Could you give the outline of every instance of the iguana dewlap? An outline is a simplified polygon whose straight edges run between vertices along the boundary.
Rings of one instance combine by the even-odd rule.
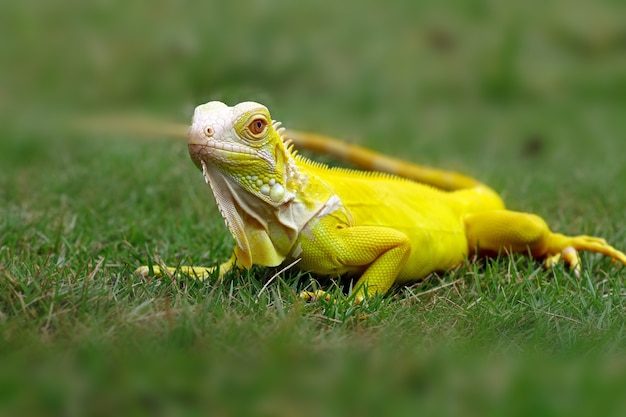
[[[409,165],[365,150],[310,135],[299,139],[305,146],[329,151],[363,167],[380,167],[389,172],[397,172],[409,179],[387,173],[332,168],[309,160],[295,153],[278,122],[273,121],[267,108],[257,103],[246,102],[230,107],[220,102],[211,102],[196,107],[189,133],[189,152],[194,163],[201,169],[236,245],[232,258],[220,266],[220,276],[233,267],[249,268],[253,265],[275,266],[299,258],[298,268],[322,275],[352,274],[360,277],[354,288],[358,301],[367,295],[386,292],[393,284],[420,279],[433,272],[454,268],[474,254],[523,253],[542,259],[550,267],[562,258],[578,275],[581,262],[576,251],[585,250],[604,254],[626,265],[626,255],[599,238],[584,236],[571,237],[551,232],[544,220],[536,215],[506,210],[499,196],[486,186],[461,175]],[[169,270],[204,278],[212,274],[213,268],[197,267],[169,268]],[[142,266],[137,272],[147,275],[151,269]],[[154,267],[154,274],[162,273],[159,267]]]

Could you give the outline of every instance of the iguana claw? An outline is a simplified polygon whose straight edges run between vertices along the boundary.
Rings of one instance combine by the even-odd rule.
[[[336,302],[336,299],[333,299],[331,295],[325,291],[321,290],[316,290],[314,291],[304,291],[299,294],[300,298],[308,302],[317,302],[321,300],[328,302],[332,300]],[[357,294],[354,298],[354,304],[356,305],[360,304],[364,301],[365,297],[361,294]],[[353,297],[349,297],[345,299],[349,299]]]
[[[161,277],[163,276],[163,272],[161,268],[161,267],[155,265],[153,266],[152,267],[152,273],[150,266],[142,266],[135,269],[134,274],[146,278],[150,276],[157,277]]]
[[[581,271],[582,269],[581,264],[581,260],[577,250],[573,246],[568,246],[559,253],[552,255],[547,256],[544,260],[544,265],[547,269],[555,267],[559,262],[562,259],[565,264],[569,266],[570,270],[572,270],[576,276],[576,277],[580,277]]]
[[[331,295],[326,292],[322,290],[317,290],[313,291],[303,291],[299,294],[300,298],[308,302],[316,302],[320,300],[330,301],[331,299]]]

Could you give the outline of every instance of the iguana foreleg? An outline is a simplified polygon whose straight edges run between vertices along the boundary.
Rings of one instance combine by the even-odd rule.
[[[303,255],[299,267],[303,269],[326,275],[334,271],[338,274],[354,272],[361,275],[354,287],[356,302],[360,302],[367,296],[386,293],[394,283],[398,275],[405,265],[412,248],[410,239],[402,232],[390,228],[373,226],[337,227],[333,217],[326,217],[313,226],[310,237],[303,237],[300,243]],[[323,298],[326,293],[318,292],[302,292],[301,297],[305,299]],[[303,235],[308,235],[309,231],[305,231]]]
[[[213,275],[216,269],[219,269],[218,277],[221,279],[225,273],[236,267],[236,256],[233,254],[229,260],[216,267],[205,267],[187,266],[171,267],[155,265],[151,266],[141,266],[135,270],[135,274],[145,277],[150,276],[160,277],[165,275],[169,275],[173,276],[180,275],[188,276],[202,281]]]

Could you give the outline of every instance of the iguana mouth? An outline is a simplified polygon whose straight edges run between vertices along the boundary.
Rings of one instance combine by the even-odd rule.
[[[211,151],[218,153],[233,154],[237,154],[256,155],[256,152],[252,149],[248,147],[234,143],[230,143],[226,142],[211,140],[207,140],[204,145],[204,147]]]
[[[189,154],[194,161],[198,160],[207,161],[211,160],[232,161],[237,160],[242,161],[244,160],[257,159],[259,156],[257,151],[245,146],[230,142],[217,141],[208,139],[190,139],[188,143]]]

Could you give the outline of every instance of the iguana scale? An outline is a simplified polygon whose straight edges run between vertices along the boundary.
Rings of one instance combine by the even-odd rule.
[[[355,146],[340,143],[318,135],[296,134],[295,139],[303,147],[332,154],[374,172],[330,167],[310,160],[296,153],[279,122],[273,121],[266,106],[248,101],[231,107],[219,102],[210,102],[196,107],[188,136],[188,147],[191,158],[211,188],[217,205],[236,244],[232,257],[218,268],[220,277],[233,268],[249,268],[253,265],[272,266],[299,259],[298,268],[321,275],[360,275],[354,287],[356,300],[388,291],[392,285],[420,279],[435,271],[444,271],[456,267],[473,255],[524,253],[543,260],[547,267],[554,266],[561,258],[578,276],[582,265],[577,251],[598,252],[626,265],[626,255],[609,245],[604,239],[586,236],[567,236],[552,232],[542,218],[532,214],[507,210],[497,193],[474,179],[459,174],[421,167],[392,159]],[[214,268],[184,266],[177,268],[167,268],[168,273],[182,273],[203,279],[213,274]],[[143,275],[165,273],[161,268],[143,266],[136,271]],[[302,293],[305,298],[323,294]]]

